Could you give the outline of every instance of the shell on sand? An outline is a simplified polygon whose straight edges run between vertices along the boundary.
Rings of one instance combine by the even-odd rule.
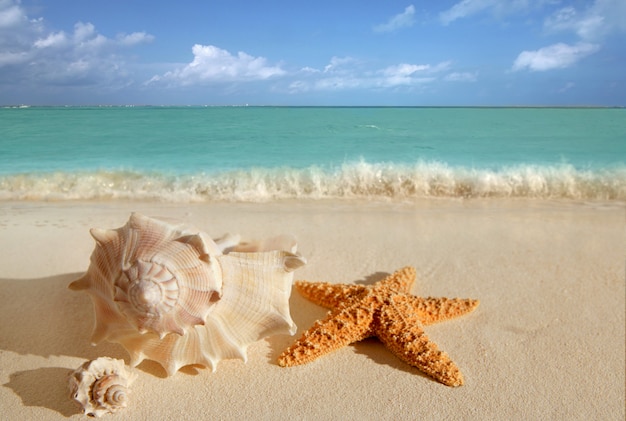
[[[295,240],[287,235],[257,243],[239,244],[239,236],[227,236],[215,241],[190,225],[153,218],[133,213],[125,226],[113,230],[91,229],[91,234],[96,242],[89,268],[84,276],[70,284],[71,289],[84,290],[91,296],[96,314],[96,325],[91,339],[94,344],[107,340],[120,343],[131,355],[131,365],[135,366],[145,359],[157,361],[171,375],[184,365],[197,364],[215,369],[219,360],[234,358],[246,359],[246,349],[252,343],[269,335],[285,333],[293,334],[296,329],[289,312],[289,300],[294,270],[306,263],[297,252]]]
[[[70,397],[81,407],[86,415],[99,417],[107,413],[114,413],[124,408],[128,405],[130,386],[138,375],[126,369],[124,361],[106,357],[102,357],[83,364],[70,375],[69,380]]]

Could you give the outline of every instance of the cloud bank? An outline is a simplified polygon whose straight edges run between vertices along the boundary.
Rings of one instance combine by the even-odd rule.
[[[296,80],[289,85],[290,92],[294,94],[315,91],[336,91],[360,89],[368,90],[401,89],[408,91],[422,88],[427,85],[437,81],[474,81],[467,78],[463,79],[452,76],[456,73],[449,73],[453,64],[447,61],[436,64],[423,64],[403,63],[372,70],[367,65],[349,57],[333,57],[330,62],[322,71],[308,67],[301,69]]]
[[[109,87],[131,83],[128,78],[129,72],[122,52],[127,48],[153,41],[154,37],[144,32],[136,32],[128,34],[120,34],[113,38],[107,37],[99,33],[93,24],[80,22],[75,24],[72,32],[58,31],[50,31],[42,18],[30,19],[18,1],[0,0],[0,82],[15,84],[25,80],[32,84],[52,86],[105,84]]]

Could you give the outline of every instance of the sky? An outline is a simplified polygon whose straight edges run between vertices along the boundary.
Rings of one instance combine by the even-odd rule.
[[[485,106],[557,105],[562,106],[626,106],[626,0],[455,0],[451,1],[339,0],[293,1],[231,0],[0,0],[0,105],[208,105]]]

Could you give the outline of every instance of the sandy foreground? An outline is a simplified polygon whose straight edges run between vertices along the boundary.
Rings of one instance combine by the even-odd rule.
[[[95,202],[76,203],[0,202],[0,404],[3,420],[84,418],[67,395],[67,375],[86,360],[104,356],[129,359],[123,347],[106,342],[94,347],[89,344],[94,318],[91,301],[85,293],[69,291],[66,286],[87,268],[94,243],[88,232],[89,227],[116,228],[124,224],[132,211],[182,219],[216,237],[231,231],[251,240],[288,232],[295,235],[309,264],[296,272],[296,279],[351,283],[372,282],[406,265],[416,266],[418,277],[412,293],[419,295],[478,298],[481,306],[472,314],[425,329],[430,338],[456,362],[465,376],[465,385],[457,388],[445,387],[399,360],[374,338],[347,347],[304,366],[283,369],[275,363],[278,355],[327,311],[292,292],[291,314],[299,329],[295,336],[274,336],[250,346],[247,363],[237,360],[222,361],[215,371],[189,367],[168,378],[158,364],[144,361],[138,368],[129,409],[103,419],[136,420],[177,419],[312,419],[571,419],[623,420],[625,415],[625,326],[626,203],[499,200],[432,200],[409,205],[342,202],[299,202],[264,204],[182,204]]]

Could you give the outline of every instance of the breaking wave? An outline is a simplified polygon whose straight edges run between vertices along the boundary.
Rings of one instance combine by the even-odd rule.
[[[498,170],[455,167],[436,162],[406,165],[357,162],[330,169],[311,167],[303,169],[285,168],[262,168],[206,174],[167,174],[126,171],[104,171],[40,173],[0,175],[0,200],[112,200],[116,199],[179,202],[209,202],[216,201],[259,202],[286,199],[360,199],[405,201],[418,198],[441,197],[463,198],[502,197],[626,200],[626,166],[602,170],[581,170],[566,164],[555,166],[522,165]]]

